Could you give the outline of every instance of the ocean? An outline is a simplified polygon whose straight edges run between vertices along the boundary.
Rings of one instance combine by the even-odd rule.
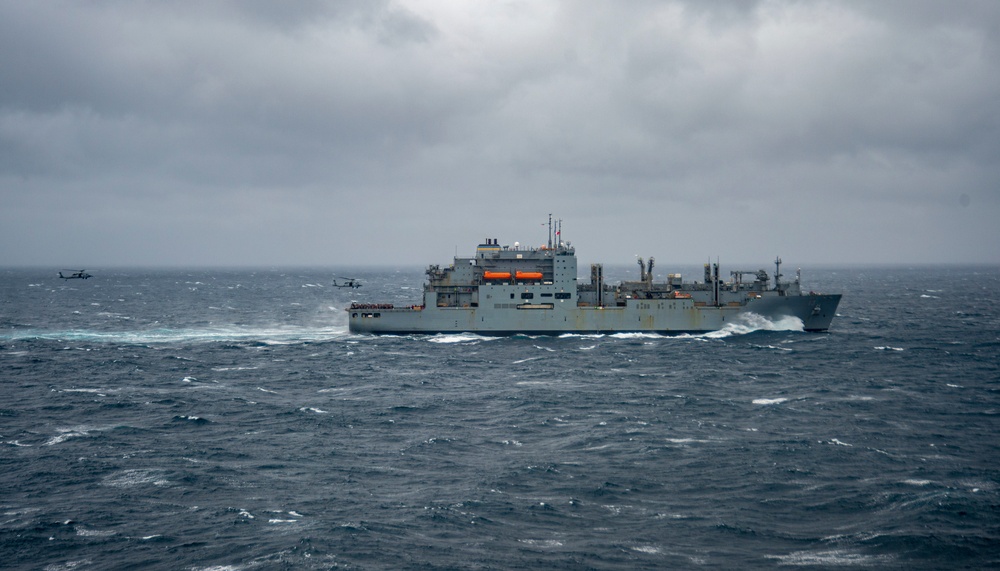
[[[419,336],[378,337],[349,334],[344,309],[351,301],[417,304],[424,273],[415,267],[371,269],[90,269],[93,279],[64,281],[47,269],[1,269],[0,281],[0,568],[13,570],[490,569],[981,569],[1000,565],[1000,267],[805,268],[802,288],[845,294],[830,332],[806,333],[794,323],[748,320],[707,335]],[[359,290],[331,288],[332,280],[347,270],[365,285]]]

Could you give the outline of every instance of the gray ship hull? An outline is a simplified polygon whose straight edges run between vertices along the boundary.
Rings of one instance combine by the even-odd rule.
[[[371,309],[352,310],[349,314],[349,327],[352,332],[380,334],[474,333],[489,335],[511,335],[515,334],[554,335],[569,333],[609,333],[640,332],[664,334],[699,333],[719,330],[749,315],[757,315],[774,322],[789,318],[799,319],[804,331],[823,331],[829,328],[840,300],[839,293],[795,296],[770,296],[750,300],[746,305],[721,307],[697,305],[690,299],[666,300],[631,300],[622,307],[573,307],[566,303],[540,308],[496,308],[430,307]]]

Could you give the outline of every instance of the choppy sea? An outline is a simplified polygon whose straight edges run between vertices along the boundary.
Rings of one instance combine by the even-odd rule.
[[[0,568],[15,570],[165,569],[218,570],[285,569],[570,569],[620,570],[690,568],[980,569],[1000,566],[1000,271],[998,267],[807,268],[803,288],[845,294],[830,332],[806,334],[796,323],[749,320],[708,335],[570,335],[551,337],[454,335],[378,337],[349,334],[343,309],[351,300],[411,304],[420,301],[422,268],[352,270],[365,286],[357,291],[330,287],[338,272],[327,269],[215,270],[90,269],[93,279],[64,281],[45,269],[0,269]]]

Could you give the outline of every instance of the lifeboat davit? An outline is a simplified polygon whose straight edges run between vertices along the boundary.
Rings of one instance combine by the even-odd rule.
[[[540,272],[534,272],[516,271],[515,276],[517,280],[541,280],[544,275]]]
[[[508,272],[502,272],[484,271],[483,278],[489,280],[503,280],[510,279],[512,273]]]

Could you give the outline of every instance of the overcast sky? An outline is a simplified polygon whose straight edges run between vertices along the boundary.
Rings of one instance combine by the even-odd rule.
[[[633,263],[636,255],[656,257],[658,269],[713,259],[767,265],[778,253],[789,264],[1000,262],[1000,1],[772,1],[299,1],[0,1],[0,264],[60,267],[255,265],[267,266],[448,263],[455,253],[471,255],[482,238],[541,245],[549,212],[563,220],[563,236],[575,244],[582,262]]]

